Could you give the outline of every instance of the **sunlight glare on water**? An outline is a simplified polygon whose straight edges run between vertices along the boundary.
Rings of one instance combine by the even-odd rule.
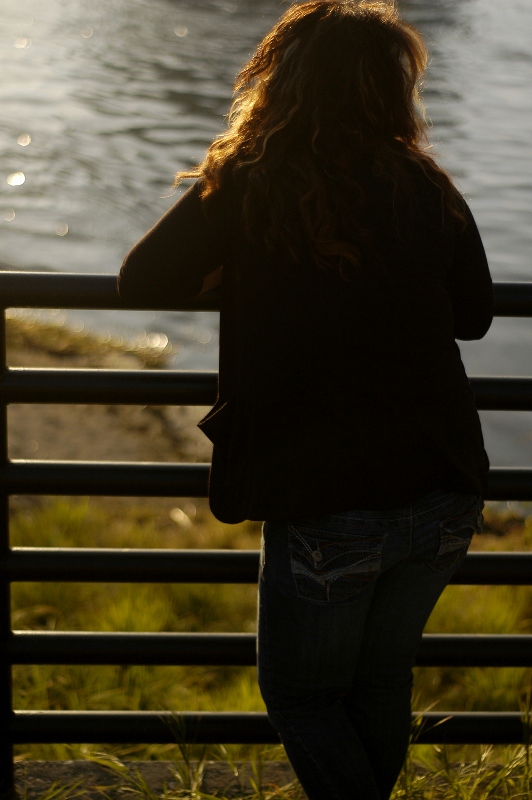
[[[25,182],[25,176],[23,172],[16,172],[9,175],[6,180],[8,185],[13,186],[22,186]]]
[[[23,36],[15,39],[13,46],[18,49],[29,48],[32,44],[32,40],[28,37]]]

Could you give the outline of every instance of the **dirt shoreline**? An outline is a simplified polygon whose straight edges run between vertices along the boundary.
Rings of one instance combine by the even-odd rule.
[[[10,458],[35,459],[136,461],[177,461],[200,462],[210,461],[211,444],[195,425],[207,411],[207,407],[193,407],[44,404],[16,404],[8,407],[8,452]],[[60,355],[25,346],[21,348],[8,348],[8,366],[70,368],[104,367],[118,369],[139,369],[143,366],[135,356],[114,351],[96,359],[85,355]]]
[[[17,795],[26,800],[38,800],[55,785],[68,786],[77,785],[71,796],[89,800],[101,800],[105,798],[123,798],[125,791],[137,795],[134,789],[139,784],[138,775],[144,780],[152,793],[163,798],[164,786],[171,792],[180,789],[179,781],[176,777],[176,766],[174,762],[164,761],[122,762],[125,769],[121,776],[119,771],[90,761],[32,761],[20,762],[15,765]],[[238,776],[234,775],[228,762],[208,761],[204,764],[204,771],[200,790],[210,795],[221,792],[227,797],[241,797],[247,794],[256,796],[251,781],[257,779],[250,762],[237,763]],[[261,784],[265,790],[285,786],[296,779],[289,762],[265,762],[262,767]]]

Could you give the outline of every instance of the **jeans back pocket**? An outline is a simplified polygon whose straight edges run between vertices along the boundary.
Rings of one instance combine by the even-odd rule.
[[[320,529],[306,524],[289,525],[289,548],[292,573],[299,596],[306,599],[325,602],[339,602],[353,599],[366,586],[379,575],[384,537],[383,532],[366,525],[360,520],[360,528],[347,531],[336,531]]]

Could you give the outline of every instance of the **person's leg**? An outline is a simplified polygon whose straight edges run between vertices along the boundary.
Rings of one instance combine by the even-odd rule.
[[[333,530],[316,529],[305,524],[294,526],[278,523],[265,525],[264,563],[259,586],[259,682],[272,724],[279,732],[291,762],[310,800],[382,800],[374,774],[359,735],[342,701],[349,691],[357,664],[365,623],[381,564],[381,558],[387,524],[330,517],[319,521],[323,528],[332,523]],[[405,523],[394,520],[391,526],[395,535],[404,539]]]
[[[352,674],[357,651],[359,623],[351,624],[352,610],[342,606],[339,614],[330,613],[334,608],[311,606],[295,598],[283,595],[273,587],[262,585],[260,591],[259,636],[259,682],[271,722],[280,735],[290,761],[310,800],[380,800],[372,769],[355,729],[341,703],[341,698],[348,689],[345,676]],[[342,648],[331,648],[329,634],[337,630],[338,642],[343,641],[342,630],[347,633],[350,628],[354,635]],[[367,600],[360,603],[360,614],[363,618]]]
[[[412,668],[421,639],[423,629],[433,608],[455,569],[465,556],[472,534],[481,529],[480,505],[477,498],[447,493],[438,499],[433,494],[413,507],[412,546],[409,557],[386,569],[387,563],[394,560],[391,546],[383,551],[383,573],[377,582],[368,613],[353,686],[344,700],[344,705],[366,751],[382,798],[388,798],[403,765],[410,737]]]

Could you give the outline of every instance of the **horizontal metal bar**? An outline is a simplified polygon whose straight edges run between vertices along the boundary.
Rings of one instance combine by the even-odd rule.
[[[0,402],[11,403],[60,403],[107,404],[214,405],[217,393],[217,371],[205,372],[158,370],[57,369],[47,368],[8,368],[0,378]]]
[[[10,664],[87,664],[110,665],[118,664],[163,665],[199,665],[254,666],[256,662],[256,638],[254,634],[230,633],[129,633],[56,632],[14,631],[7,640],[3,651]],[[532,666],[532,635],[424,634],[416,659],[416,666],[505,667]]]
[[[88,664],[109,665],[115,664],[176,665],[229,665],[233,666],[256,665],[256,638],[254,634],[232,633],[125,633],[55,632],[14,631],[7,639],[3,650],[9,664]]]
[[[424,634],[416,659],[416,666],[455,666],[468,667],[481,666],[485,667],[526,666],[532,666],[532,636],[528,635],[480,634]]]
[[[516,500],[525,501],[532,500],[532,468],[493,468],[489,470],[488,481],[488,489],[485,500]]]
[[[259,569],[259,550],[197,550],[82,548],[12,548],[0,562],[0,577],[8,581],[107,582],[132,583],[256,583]],[[451,579],[452,584],[485,585],[532,585],[532,552],[470,552]]]
[[[215,402],[217,393],[217,372],[207,372],[152,370],[60,369],[44,368],[8,368],[0,378],[0,401],[8,403],[73,403],[191,405],[211,405]],[[470,381],[479,409],[502,410],[532,410],[532,377],[492,377],[472,376]]]
[[[271,726],[265,713],[255,712],[174,712],[78,711],[14,711],[7,734],[14,743],[53,743],[57,742],[72,743],[170,743],[174,742],[207,743],[239,743],[246,744],[279,743],[278,735]]]
[[[116,496],[187,497],[203,497],[207,495],[210,464],[101,462],[57,461],[31,461],[15,460],[0,472],[0,487],[9,494]]]
[[[211,743],[260,744],[279,743],[279,737],[270,724],[266,712],[194,712],[58,711],[15,711],[9,723],[8,736],[15,744],[64,743],[187,743],[207,744]],[[442,712],[413,713],[412,720],[417,723],[415,743],[424,744],[446,743],[451,744],[519,744],[526,740],[526,730],[519,712]]]
[[[2,307],[121,309],[145,308],[149,307],[141,304],[125,304],[116,292],[116,279],[115,275],[38,272],[0,271],[0,294]],[[499,316],[509,316],[528,317],[532,316],[532,282],[516,282],[494,282],[495,314]],[[218,290],[214,290],[192,301],[175,306],[170,303],[159,305],[150,304],[149,309],[182,310],[215,310],[219,309],[220,295]]]
[[[188,302],[172,304],[170,297],[167,303],[150,305],[125,303],[118,295],[116,287],[116,275],[97,274],[61,273],[44,272],[4,271],[0,273],[0,289],[1,307],[61,308],[90,309],[146,309],[194,311],[199,310],[215,311],[219,309],[219,290],[214,290]]]
[[[78,548],[13,548],[0,562],[0,576],[9,581],[125,582],[182,583],[257,583],[259,563],[259,551],[249,550],[201,550]],[[530,569],[530,581],[532,584],[532,569]]]
[[[532,553],[528,552],[469,552],[451,579],[450,584],[475,585],[532,585]]]
[[[476,405],[479,410],[532,410],[532,377],[495,377],[471,376],[469,380],[476,400]]]
[[[163,463],[55,461],[49,460],[13,460],[0,473],[0,490],[10,494],[127,496],[178,497],[207,497],[210,464],[173,464]],[[485,500],[532,500],[532,468],[495,468],[490,470],[488,480],[488,491]]]
[[[494,282],[494,312],[496,316],[527,317],[532,316],[532,282]]]

